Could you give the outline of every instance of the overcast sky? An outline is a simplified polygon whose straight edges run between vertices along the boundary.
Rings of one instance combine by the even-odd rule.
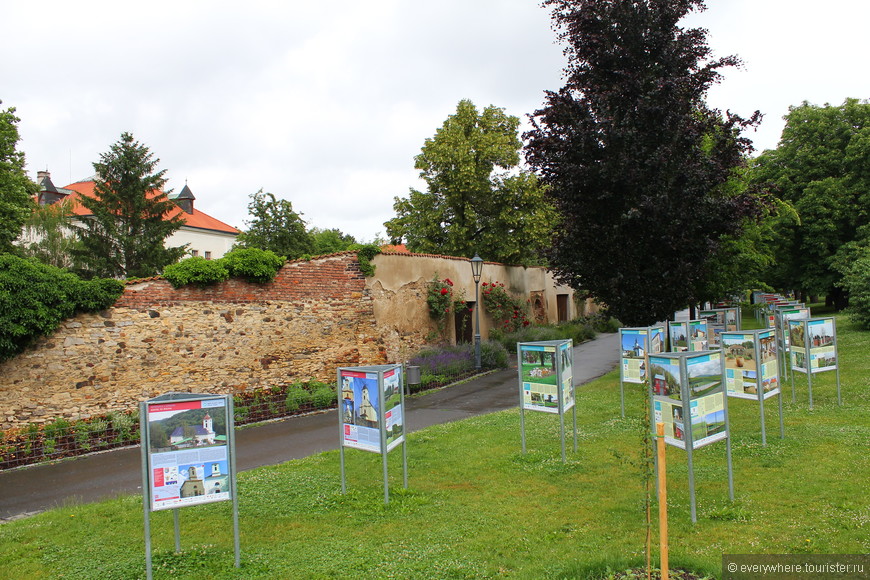
[[[291,202],[310,226],[339,229],[367,242],[386,231],[382,223],[393,217],[393,198],[421,186],[412,159],[464,97],[481,107],[493,104],[522,119],[542,104],[544,91],[561,87],[562,48],[555,44],[548,12],[534,0],[367,0],[222,2],[189,0],[129,2],[6,0],[3,11],[4,26],[0,41],[0,98],[3,108],[16,107],[29,176],[47,168],[58,187],[93,175],[93,164],[126,130],[155,154],[176,192],[188,182],[200,210],[244,230],[249,196],[261,188]],[[745,63],[744,70],[729,69],[723,82],[709,93],[709,105],[748,116],[757,108],[766,116],[759,131],[751,135],[759,150],[776,147],[788,106],[807,102],[841,104],[846,97],[870,98],[865,28],[870,19],[870,0],[708,0],[711,9],[690,19],[690,25],[707,27],[714,56],[739,55]]]

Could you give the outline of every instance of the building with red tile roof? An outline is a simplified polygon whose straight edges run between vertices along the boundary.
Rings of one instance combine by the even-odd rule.
[[[191,255],[214,259],[220,258],[231,249],[240,231],[236,228],[225,223],[195,208],[194,205],[195,197],[186,183],[180,192],[167,195],[178,206],[166,215],[168,219],[180,214],[185,224],[165,241],[168,247],[175,247],[187,244]],[[76,202],[80,196],[94,197],[95,179],[91,178],[73,183],[58,189],[52,182],[48,171],[38,171],[37,184],[41,187],[36,200],[39,205],[45,205],[67,200],[71,202],[74,216],[86,217],[92,214],[81,204]]]

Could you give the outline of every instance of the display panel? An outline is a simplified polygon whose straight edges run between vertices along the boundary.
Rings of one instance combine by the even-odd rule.
[[[791,345],[790,352],[791,368],[796,371],[817,373],[832,370],[836,370],[838,366],[834,318],[821,318],[817,319],[788,320],[788,334]]]
[[[378,373],[339,369],[342,402],[343,440],[343,446],[377,452],[381,452],[380,428],[379,424],[380,416],[381,394],[378,384]]]
[[[404,421],[402,399],[402,380],[401,367],[397,367],[383,373],[384,420],[385,424],[387,452],[404,441]]]
[[[708,444],[726,437],[725,404],[725,396],[722,386],[722,352],[713,352],[686,358],[686,369],[692,430],[693,448],[697,448]]]
[[[628,383],[646,383],[646,356],[648,352],[649,342],[648,329],[644,328],[637,329],[631,328],[621,328],[620,332],[621,352],[621,381]]]
[[[684,352],[670,355],[649,356],[654,422],[663,422],[665,429],[665,443],[685,449],[688,438],[686,430],[691,428],[692,449],[698,448],[726,437],[725,396],[722,381],[722,357],[720,352],[708,352],[695,354]]]
[[[670,350],[673,352],[681,352],[689,350],[689,340],[688,321],[670,321],[668,324],[670,340]]]
[[[559,413],[561,403],[563,411],[571,408],[574,404],[573,385],[573,356],[572,341],[560,343],[518,343],[518,350],[521,366],[520,370],[523,408],[530,410]]]
[[[195,399],[197,400],[160,401],[144,402],[147,425],[148,479],[150,506],[152,511],[226,500],[231,499],[230,478],[230,449],[227,443],[227,432],[233,427],[229,416],[226,397]]]

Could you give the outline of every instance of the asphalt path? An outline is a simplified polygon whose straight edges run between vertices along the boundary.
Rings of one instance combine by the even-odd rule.
[[[140,446],[136,446],[58,461],[53,463],[0,471],[0,522],[28,516],[59,506],[95,502],[112,497],[142,492],[142,462]],[[293,417],[239,429],[236,433],[236,464],[239,471],[276,464],[339,448],[339,432],[337,410],[325,412]],[[405,402],[408,431],[415,431],[429,426],[516,407],[519,403],[519,386],[516,367],[493,372],[453,386],[406,398]],[[617,333],[603,335],[574,348],[574,385],[581,385],[605,374],[615,368],[619,359],[619,339]]]

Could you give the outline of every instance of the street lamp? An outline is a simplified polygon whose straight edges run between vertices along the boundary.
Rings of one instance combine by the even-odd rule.
[[[472,270],[472,274],[475,284],[475,333],[474,337],[475,345],[475,368],[480,371],[481,365],[481,342],[479,316],[479,284],[481,277],[483,265],[483,261],[476,252],[474,256],[470,261]]]

